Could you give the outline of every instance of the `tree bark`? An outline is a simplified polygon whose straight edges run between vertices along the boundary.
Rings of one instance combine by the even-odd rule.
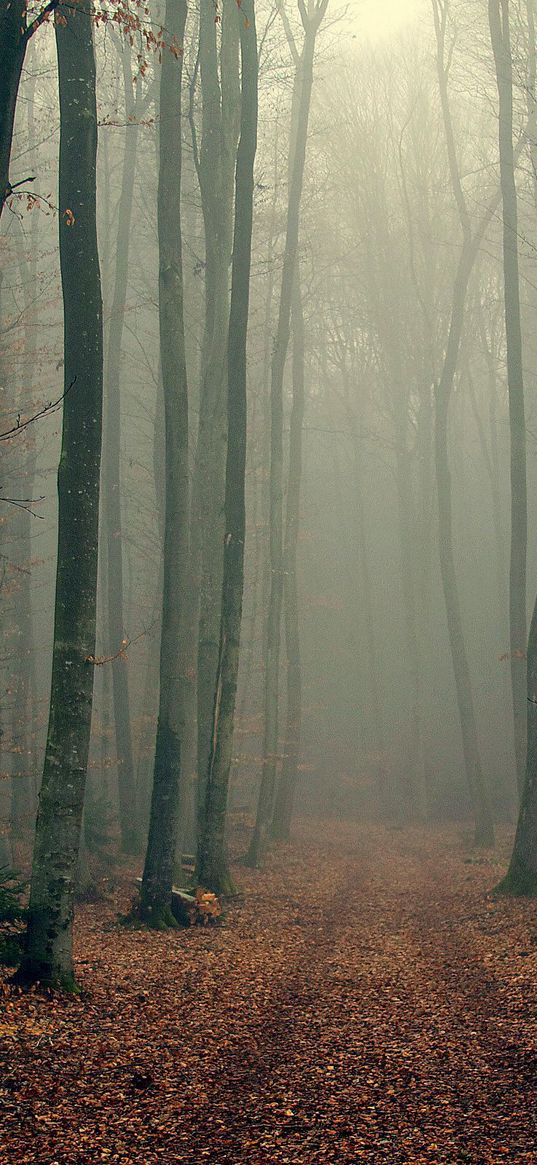
[[[160,348],[165,418],[165,506],[163,596],[160,659],[160,690],[153,786],[148,839],[141,894],[141,916],[151,925],[158,928],[174,924],[170,906],[178,822],[186,684],[184,649],[184,605],[189,576],[188,549],[189,476],[188,471],[188,399],[184,333],[181,219],[181,127],[183,40],[187,11],[186,0],[167,0],[165,17],[166,45],[163,51],[160,97],[159,173],[158,206]]]
[[[20,980],[69,986],[73,984],[72,945],[73,898],[76,878],[90,732],[94,670],[89,660],[95,649],[99,489],[102,401],[102,308],[96,225],[96,170],[97,124],[92,18],[88,11],[60,6],[62,21],[56,25],[60,104],[59,213],[60,260],[64,307],[65,389],[62,446],[58,477],[58,548],[51,699],[49,723],[34,850],[28,922]]]
[[[198,875],[200,883],[218,894],[233,891],[225,844],[225,825],[229,779],[232,757],[233,729],[238,673],[244,572],[246,443],[247,435],[246,363],[254,183],[253,172],[257,141],[257,94],[258,68],[254,0],[243,0],[240,10],[241,80],[241,114],[235,185],[235,217],[227,367],[228,381],[228,438],[226,468],[224,556],[219,654],[214,698],[211,743],[206,785],[204,821],[198,856]]]
[[[521,802],[513,850],[508,871],[498,888],[500,891],[517,896],[537,896],[537,600],[536,602],[530,627],[527,655],[527,736],[526,777]]]

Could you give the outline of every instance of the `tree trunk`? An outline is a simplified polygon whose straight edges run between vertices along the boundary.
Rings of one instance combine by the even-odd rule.
[[[184,604],[189,575],[188,538],[189,477],[188,472],[188,401],[184,335],[181,218],[181,167],[182,45],[187,13],[186,0],[167,0],[165,22],[167,44],[163,51],[160,96],[160,112],[158,210],[160,347],[165,418],[165,513],[163,595],[160,661],[160,690],[153,786],[148,839],[141,895],[141,915],[151,926],[160,927],[174,923],[170,907],[178,821],[186,684],[184,652]]]
[[[204,820],[198,855],[198,875],[200,883],[216,893],[229,893],[233,888],[225,845],[225,825],[229,779],[232,757],[233,729],[238,673],[244,570],[246,442],[247,438],[246,349],[248,318],[254,183],[253,171],[257,140],[257,88],[258,68],[254,0],[243,0],[240,10],[241,83],[241,106],[240,137],[237,156],[235,191],[235,217],[227,367],[228,381],[228,441],[226,469],[224,557],[219,655],[214,697],[211,748],[207,773]]]
[[[58,550],[50,716],[36,830],[27,931],[20,980],[69,986],[73,984],[72,945],[73,899],[77,868],[92,711],[93,667],[89,660],[95,650],[95,638],[102,397],[102,312],[96,226],[96,170],[97,124],[92,18],[88,11],[60,6],[62,21],[56,25],[60,104],[59,213],[60,257],[64,307],[65,389],[62,446],[58,477]]]
[[[499,102],[499,148],[503,219],[503,257],[507,374],[509,401],[511,494],[511,534],[509,590],[510,655],[516,767],[520,796],[524,787],[527,707],[525,670],[526,632],[527,485],[526,476],[526,442],[518,256],[518,219],[514,164],[513,133],[513,90],[509,6],[508,0],[489,0],[488,7],[491,40],[495,62]]]
[[[36,805],[33,776],[33,757],[31,695],[32,658],[34,651],[32,604],[32,570],[30,564],[32,556],[32,524],[35,520],[27,507],[16,511],[12,540],[18,545],[18,591],[15,598],[17,642],[15,656],[15,672],[12,683],[14,695],[13,703],[12,734],[15,747],[12,780],[12,825],[14,837],[29,836],[34,826]],[[26,371],[24,394],[32,396],[36,363],[37,305],[34,301],[37,273],[38,227],[36,217],[32,216],[29,256],[26,251],[24,236],[17,234],[17,251],[24,301],[24,346]],[[33,499],[37,452],[34,436],[30,433],[23,435],[24,455],[19,496]],[[35,146],[35,131],[33,115],[34,89],[33,83],[28,93],[28,125],[30,149]],[[21,401],[21,412],[25,406]]]
[[[123,580],[123,558],[120,455],[121,451],[121,403],[120,390],[123,329],[127,290],[131,225],[138,138],[137,113],[132,81],[130,54],[123,48],[122,62],[124,78],[125,110],[127,125],[119,206],[114,287],[108,333],[105,391],[105,420],[103,450],[103,484],[102,499],[107,546],[107,572],[106,577],[108,628],[108,648],[105,655],[116,656],[125,638]],[[127,853],[137,852],[139,845],[137,805],[130,718],[128,663],[120,655],[111,662],[114,727],[115,732],[121,849]]]
[[[435,466],[437,490],[440,567],[462,740],[466,777],[473,806],[476,845],[492,845],[494,841],[494,826],[480,760],[473,698],[455,567],[453,545],[451,480],[448,446],[448,422],[449,408],[460,350],[464,319],[464,308],[470,275],[484,234],[496,206],[496,196],[491,200],[473,234],[461,182],[456,154],[448,92],[449,65],[444,60],[447,7],[440,6],[437,0],[432,0],[437,42],[437,69],[451,181],[461,225],[462,240],[454,283],[450,323],[441,375],[435,391]]]
[[[199,618],[197,664],[198,764],[198,834],[202,835],[205,806],[205,782],[210,754],[215,680],[218,663],[221,614],[227,417],[226,412],[226,358],[229,323],[229,271],[231,258],[233,219],[233,176],[237,149],[240,93],[238,59],[239,29],[236,0],[225,0],[222,10],[221,66],[219,75],[215,16],[211,5],[202,5],[200,12],[200,67],[203,108],[202,139],[199,163],[199,179],[204,220],[206,256],[205,284],[206,308],[199,428],[196,458],[196,512],[193,519],[199,524],[200,545]]]
[[[266,642],[263,757],[255,827],[246,860],[249,866],[259,866],[268,841],[268,835],[273,816],[278,758],[278,709],[281,617],[283,594],[283,382],[290,332],[291,309],[298,248],[301,202],[313,78],[313,65],[317,32],[326,11],[328,0],[319,0],[309,18],[303,9],[304,39],[302,54],[297,66],[299,74],[299,95],[295,131],[291,135],[292,163],[290,173],[286,231],[278,320],[271,371],[271,447],[270,470],[270,565],[271,573]]]
[[[523,896],[537,896],[537,600],[536,602],[530,628],[527,655],[527,740],[526,778],[522,795],[513,851],[507,875],[500,884],[498,889],[506,893]]]
[[[289,840],[296,789],[300,756],[302,704],[302,685],[297,568],[297,555],[300,518],[300,501],[302,466],[302,435],[305,407],[305,366],[304,319],[300,280],[300,267],[297,260],[292,309],[292,358],[293,392],[290,423],[289,458],[284,557],[285,630],[287,664],[287,710],[283,764],[276,794],[272,832],[276,839],[285,841]]]

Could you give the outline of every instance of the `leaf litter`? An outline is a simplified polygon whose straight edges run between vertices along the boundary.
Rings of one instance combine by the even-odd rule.
[[[503,855],[468,856],[457,828],[396,831],[323,822],[321,842],[313,824],[302,824],[296,843],[274,849],[263,872],[235,868],[242,895],[227,907],[223,925],[161,933],[125,930],[116,918],[127,907],[135,871],[125,871],[107,902],[80,907],[76,920],[76,961],[80,996],[21,994],[9,986],[6,968],[0,1014],[0,1165],[146,1165],[213,1162],[218,1165],[488,1165],[537,1163],[537,908],[534,902],[493,898],[490,891],[504,870],[508,838]]]

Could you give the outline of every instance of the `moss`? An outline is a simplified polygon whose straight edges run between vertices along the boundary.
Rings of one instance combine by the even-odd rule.
[[[0,964],[10,967],[17,967],[20,962],[22,955],[22,934],[10,932],[5,934],[0,935]]]
[[[521,860],[513,859],[507,873],[494,889],[493,894],[499,896],[526,897],[530,898],[537,897],[537,872],[530,870]]]
[[[139,913],[139,919],[142,924],[151,929],[162,931],[169,929],[177,929],[179,924],[173,914],[171,908],[167,906],[157,910],[151,907],[143,909],[140,904]]]
[[[11,982],[24,990],[29,990],[33,988],[39,988],[45,991],[58,991],[78,995],[82,992],[72,972],[57,972],[53,974],[45,966],[24,962],[12,977]]]

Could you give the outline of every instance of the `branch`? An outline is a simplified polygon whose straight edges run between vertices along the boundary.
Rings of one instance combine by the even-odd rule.
[[[42,11],[26,28],[23,34],[22,39],[23,44],[27,44],[30,39],[38,29],[47,19],[50,14],[58,7],[60,0],[49,0]]]
[[[0,501],[12,505],[25,511],[34,517],[44,521],[44,516],[36,513],[31,509],[27,503],[35,504],[35,503],[46,500],[43,495],[35,499],[16,499],[5,497],[0,497]],[[4,487],[0,486],[0,490]]]
[[[55,411],[65,399],[76,383],[77,377],[75,376],[71,383],[57,400],[50,402],[35,414],[26,420],[21,422],[19,414],[16,424],[12,428],[4,432],[0,432],[0,441],[7,440],[26,429],[31,424]]]
[[[149,633],[155,625],[156,620],[147,628],[145,628],[132,640],[126,637],[122,640],[119,649],[112,655],[96,657],[92,655],[85,657],[85,662],[97,666],[101,666],[119,659],[127,660],[127,649]]]
[[[296,42],[291,28],[287,13],[282,0],[278,0],[277,6],[277,10],[282,21],[289,48],[294,64],[298,67],[300,60],[300,54],[297,48]]]
[[[191,133],[193,155],[196,172],[199,179],[200,169],[200,159],[194,113],[194,100],[200,63],[200,49],[198,44],[198,49],[192,77],[189,86],[189,100],[188,117]]]

